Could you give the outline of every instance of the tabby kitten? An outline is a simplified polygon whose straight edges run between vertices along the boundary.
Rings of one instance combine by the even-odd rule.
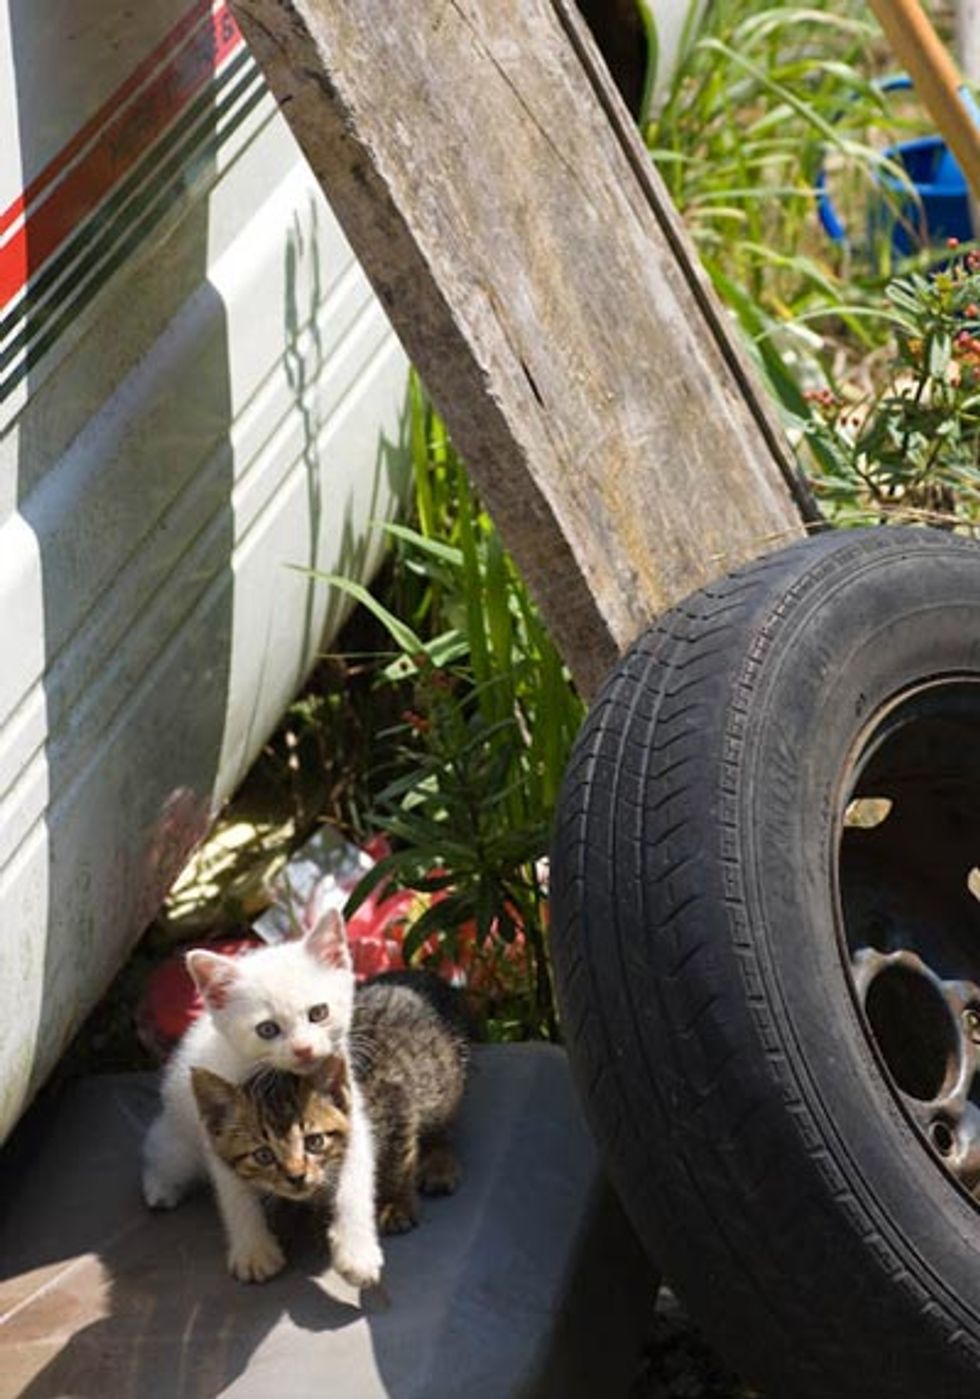
[[[325,1063],[312,1077],[266,1071],[254,1075],[246,1087],[233,1084],[210,1071],[199,1067],[191,1069],[191,1084],[198,1109],[216,1155],[254,1190],[302,1202],[321,1194],[334,1194],[350,1137],[350,1095],[345,1064],[339,1057]]]
[[[459,1167],[447,1134],[463,1093],[468,1055],[467,1025],[449,987],[424,973],[399,973],[378,978],[360,988],[355,995],[349,1052],[355,1078],[374,1138],[376,1207],[382,1233],[402,1233],[418,1223],[417,1188],[428,1194],[450,1194],[458,1184]],[[331,1204],[346,1145],[343,1118],[351,1097],[346,1064],[338,1058],[307,1077],[265,1070],[236,1087],[197,1069],[192,1077],[202,1121],[216,1155],[244,1181],[264,1193]]]
[[[459,1167],[448,1133],[463,1095],[469,1052],[468,1028],[461,995],[437,977],[423,971],[385,974],[359,987],[355,995],[349,1050],[354,1078],[360,1089],[375,1140],[375,1189],[380,1232],[390,1234],[411,1230],[418,1221],[417,1189],[432,1195],[453,1193],[459,1181]]]

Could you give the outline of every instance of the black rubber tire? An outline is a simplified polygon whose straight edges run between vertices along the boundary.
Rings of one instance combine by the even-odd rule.
[[[719,1350],[771,1399],[974,1399],[980,1392],[980,1212],[928,1152],[897,1102],[860,1018],[836,932],[832,873],[839,781],[858,731],[878,707],[905,687],[932,676],[980,675],[980,547],[942,532],[881,529],[824,534],[763,559],[707,587],[660,620],[622,659],[588,715],[563,784],[552,856],[553,949],[562,1023],[583,1099],[615,1184],[642,1240]]]

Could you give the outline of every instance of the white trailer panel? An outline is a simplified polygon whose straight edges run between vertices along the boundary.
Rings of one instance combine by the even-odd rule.
[[[406,361],[223,4],[165,0],[80,6],[68,0],[13,0],[0,17],[0,655],[0,1134],[9,1129],[145,925],[187,852],[253,759],[340,619],[304,567],[369,575],[380,553],[369,523],[392,512],[402,476]]]

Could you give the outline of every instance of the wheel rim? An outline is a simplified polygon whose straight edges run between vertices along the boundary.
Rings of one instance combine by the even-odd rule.
[[[836,833],[838,924],[851,987],[867,1035],[891,1090],[935,1161],[980,1207],[980,680],[951,676],[906,690],[881,709],[860,734],[841,780]]]

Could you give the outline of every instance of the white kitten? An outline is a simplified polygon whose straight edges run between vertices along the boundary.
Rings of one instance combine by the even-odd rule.
[[[203,1067],[236,1084],[261,1065],[296,1073],[306,1073],[329,1055],[347,1054],[355,982],[342,917],[330,910],[302,939],[261,949],[237,959],[198,949],[187,954],[187,966],[205,1002],[206,1012],[187,1031],[166,1068],[161,1091],[163,1107],[144,1143],[143,1194],[150,1207],[173,1207],[193,1180],[207,1174],[211,1179],[228,1240],[230,1272],[243,1281],[261,1281],[279,1272],[285,1261],[254,1193],[213,1153],[198,1115],[190,1078],[191,1067]],[[353,1286],[368,1286],[378,1282],[383,1261],[375,1222],[373,1140],[357,1086],[351,1077],[350,1138],[338,1185],[330,1238],[333,1265]]]

